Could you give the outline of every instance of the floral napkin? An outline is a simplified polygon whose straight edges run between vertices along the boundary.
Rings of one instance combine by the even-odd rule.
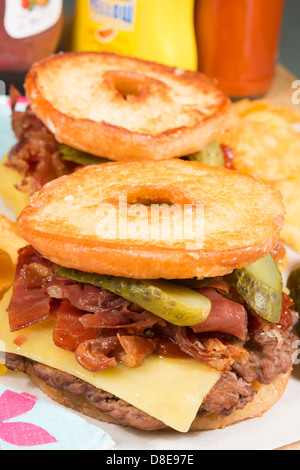
[[[32,395],[14,390],[0,384],[0,450],[108,450],[114,448],[114,443],[109,435],[97,426],[89,424],[81,417],[75,413],[55,404],[50,403],[45,400],[36,397]]]

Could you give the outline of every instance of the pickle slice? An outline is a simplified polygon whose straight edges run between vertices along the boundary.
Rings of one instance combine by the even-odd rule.
[[[246,302],[258,315],[272,323],[278,323],[281,317],[282,305],[282,290],[283,286],[282,277],[277,265],[273,258],[270,254],[247,267],[240,269],[236,269],[233,273],[232,278],[237,290]]]
[[[214,141],[209,144],[202,150],[192,154],[188,155],[189,160],[196,161],[206,164],[214,166],[226,167],[225,166],[224,156],[221,147],[219,143]]]
[[[64,160],[71,161],[78,164],[79,165],[83,166],[92,165],[96,165],[108,162],[109,160],[103,157],[98,157],[71,147],[67,145],[63,144],[59,145],[59,150],[62,156],[63,161]]]
[[[294,308],[299,314],[300,310],[300,267],[299,267],[295,269],[290,273],[290,274],[287,281],[287,288],[288,288],[290,292],[290,296],[294,302],[294,306],[291,308]]]
[[[210,300],[201,294],[193,290],[165,280],[139,280],[121,277],[93,274],[61,267],[56,270],[57,275],[65,277],[79,282],[91,284],[109,290],[135,304],[173,324],[183,326],[192,326],[205,321],[210,313],[211,307]]]

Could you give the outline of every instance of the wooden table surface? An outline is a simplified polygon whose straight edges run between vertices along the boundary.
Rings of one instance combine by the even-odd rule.
[[[277,449],[274,450],[300,450],[300,441],[297,441],[297,442],[281,447]]]
[[[272,86],[269,91],[263,98],[275,104],[287,106],[295,110],[300,114],[300,104],[293,104],[292,97],[296,90],[295,88],[292,88],[292,84],[298,79],[293,74],[281,65],[280,64],[277,66],[275,78]],[[300,80],[298,88],[300,89]],[[300,98],[300,94],[299,92],[298,98]]]

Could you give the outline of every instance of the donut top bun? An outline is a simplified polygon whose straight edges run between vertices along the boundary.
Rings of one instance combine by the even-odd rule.
[[[31,202],[22,212],[17,223],[22,236],[47,258],[60,265],[89,272],[136,278],[186,278],[224,275],[236,268],[248,265],[270,252],[277,244],[285,212],[280,193],[276,192],[256,178],[223,168],[209,166],[199,163],[175,159],[161,162],[116,162],[82,168],[71,175],[64,176],[48,184],[39,192],[33,195]],[[174,232],[185,223],[189,224],[191,213],[200,215],[193,218],[195,226],[187,225],[187,231]]]
[[[78,149],[116,161],[125,160],[158,160],[187,155],[204,147],[224,129],[229,103],[228,99],[215,83],[198,72],[186,71],[155,63],[105,52],[83,52],[79,53],[63,53],[52,56],[33,65],[26,78],[25,85],[26,93],[35,113],[55,136],[57,140]]]

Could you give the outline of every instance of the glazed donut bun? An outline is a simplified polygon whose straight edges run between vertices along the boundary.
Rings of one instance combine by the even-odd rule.
[[[217,137],[224,128],[230,102],[224,93],[210,80],[201,73],[174,68],[151,62],[104,52],[59,53],[34,64],[28,73],[25,83],[26,94],[36,115],[55,136],[58,141],[80,150],[115,161],[126,160],[159,160],[183,156],[200,150]]]
[[[118,162],[86,167],[49,183],[39,192],[34,194],[29,205],[22,211],[17,223],[20,234],[45,257],[59,265],[90,272],[141,279],[163,278],[168,279],[199,278],[224,275],[254,262],[271,251],[277,245],[285,211],[280,193],[253,177],[223,168],[210,166],[195,162],[174,159],[160,162]],[[196,226],[185,233],[175,234],[174,229],[187,220],[194,209]],[[170,233],[162,232],[164,221],[169,221]]]

